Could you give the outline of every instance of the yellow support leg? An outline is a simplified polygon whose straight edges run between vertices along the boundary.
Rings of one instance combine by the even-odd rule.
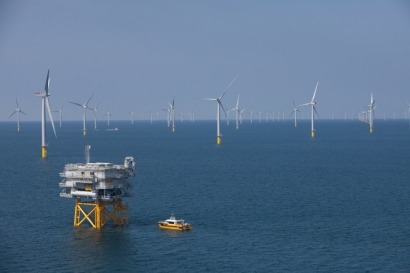
[[[217,136],[217,143],[218,145],[221,144],[221,136]]]
[[[46,158],[47,154],[47,147],[45,146],[40,147],[43,149],[41,149],[42,153],[41,151],[42,157],[42,158]]]
[[[74,226],[78,226],[82,225],[86,221],[90,223],[90,225],[97,229],[104,227],[111,220],[115,226],[120,225],[128,224],[128,205],[122,203],[121,199],[116,200],[111,202],[98,200],[94,202],[82,202],[78,197],[75,204],[74,219]],[[111,210],[107,209],[111,206]]]
[[[315,130],[311,131],[311,137],[314,138],[315,136],[315,131],[313,131]]]

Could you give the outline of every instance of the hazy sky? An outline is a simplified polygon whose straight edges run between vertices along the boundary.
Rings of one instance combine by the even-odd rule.
[[[55,111],[62,106],[64,119],[80,120],[82,116],[80,108],[66,101],[84,102],[92,93],[91,108],[99,103],[99,119],[109,106],[114,119],[128,119],[127,112],[134,111],[140,119],[148,119],[150,110],[160,112],[162,118],[166,113],[161,111],[175,96],[176,112],[194,111],[198,119],[215,119],[216,103],[202,100],[206,97],[217,97],[235,76],[240,76],[222,99],[227,108],[233,108],[240,93],[240,106],[254,112],[264,111],[285,112],[287,118],[293,109],[292,99],[299,105],[311,100],[316,82],[320,81],[316,98],[320,118],[344,117],[344,111],[357,113],[369,103],[372,91],[376,100],[376,117],[386,114],[403,118],[410,98],[410,1],[378,0],[360,1],[179,1],[92,1],[76,0],[64,1],[48,0],[30,1],[0,0],[0,120],[8,120],[8,116],[15,110],[15,98],[28,116],[22,116],[22,120],[39,120],[41,101],[34,93],[43,90],[48,68],[51,76],[50,102]],[[309,109],[301,109],[307,115]]]

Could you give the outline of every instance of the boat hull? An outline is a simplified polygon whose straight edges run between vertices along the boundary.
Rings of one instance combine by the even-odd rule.
[[[158,222],[158,227],[163,229],[174,230],[180,231],[191,230],[192,228],[192,226],[188,224],[178,225],[180,224],[172,224],[160,222]]]

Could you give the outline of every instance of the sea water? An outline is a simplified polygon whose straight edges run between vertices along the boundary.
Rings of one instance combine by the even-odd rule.
[[[292,121],[259,122],[254,120],[252,124],[246,120],[237,131],[233,125],[222,124],[222,145],[216,145],[216,121],[177,122],[174,134],[164,121],[135,121],[133,125],[125,121],[112,121],[110,126],[118,131],[106,131],[107,125],[101,122],[97,131],[89,122],[86,137],[82,136],[82,122],[63,122],[55,139],[51,128],[47,128],[48,157],[41,160],[41,131],[39,122],[22,122],[20,133],[16,133],[16,124],[11,122],[0,123],[1,179],[0,200],[0,272],[410,272],[410,130],[408,121],[376,121],[374,133],[370,136],[368,125],[355,121],[316,121],[316,138],[310,138],[310,122],[301,120],[295,129]],[[110,162],[122,165],[125,156],[134,156],[137,163],[137,176],[131,179],[133,196],[124,200],[129,204],[129,225],[122,227],[107,226],[98,231],[86,224],[73,228],[74,199],[59,198],[59,174],[67,163],[84,162],[84,146],[91,144],[91,162]],[[187,232],[175,232],[158,229],[156,222],[167,218],[172,214],[192,224],[194,230]]]

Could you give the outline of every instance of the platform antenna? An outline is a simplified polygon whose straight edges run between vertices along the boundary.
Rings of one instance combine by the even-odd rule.
[[[88,143],[85,147],[85,162],[86,164],[90,162],[90,153],[91,145],[88,145]]]

